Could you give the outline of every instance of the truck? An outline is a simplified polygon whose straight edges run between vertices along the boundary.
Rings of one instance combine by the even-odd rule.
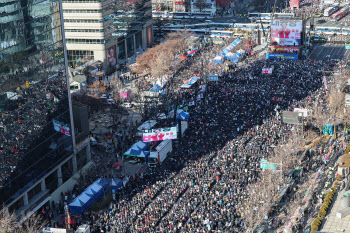
[[[150,155],[148,159],[148,165],[151,167],[158,166],[156,165],[161,165],[163,161],[164,161],[168,154],[168,153],[172,151],[172,140],[164,140],[157,146],[156,146],[155,150],[150,152]]]

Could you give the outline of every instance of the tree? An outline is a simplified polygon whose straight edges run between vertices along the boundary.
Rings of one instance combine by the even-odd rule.
[[[43,229],[47,224],[48,223],[47,221],[42,219],[40,215],[36,213],[34,213],[31,217],[22,223],[18,228],[19,232],[34,233],[36,233]]]
[[[206,0],[196,0],[194,4],[199,10],[201,12],[206,8],[210,6],[211,5],[207,3]]]
[[[16,217],[14,213],[15,212],[10,212],[7,207],[3,206],[3,207],[0,213],[0,226],[1,232],[6,233],[12,232],[14,231],[16,227],[15,228],[17,221],[16,222]]]

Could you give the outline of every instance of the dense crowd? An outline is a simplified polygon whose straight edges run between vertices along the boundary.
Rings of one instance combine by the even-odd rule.
[[[180,142],[169,165],[159,175],[163,179],[157,180],[155,175],[141,178],[142,181],[133,183],[133,191],[118,196],[118,201],[110,206],[110,210],[86,214],[95,232],[105,231],[110,232],[205,232],[209,231],[218,232],[243,232],[246,223],[242,215],[246,209],[245,202],[248,194],[246,187],[251,184],[261,181],[259,164],[260,158],[267,158],[274,154],[274,145],[287,139],[292,129],[289,124],[282,124],[281,119],[275,112],[277,105],[277,110],[286,109],[306,104],[301,100],[322,86],[321,74],[319,64],[308,60],[302,61],[284,61],[264,60],[255,62],[248,67],[237,71],[222,72],[221,82],[208,84],[204,93],[201,88],[176,92],[172,97],[185,104],[195,100],[197,105],[190,107],[191,118],[189,122],[189,128],[184,139]],[[260,70],[264,67],[274,67],[274,73],[270,75],[262,75]],[[196,65],[191,70],[196,72]],[[313,100],[306,98],[306,103]],[[330,68],[325,65],[324,69]]]
[[[28,83],[28,87],[19,87],[13,92],[6,92],[6,98],[11,100],[2,102],[1,108],[0,137],[0,152],[2,156],[0,163],[0,189],[6,184],[8,178],[13,178],[13,172],[18,169],[23,170],[29,167],[26,163],[22,167],[18,167],[20,162],[24,163],[23,159],[32,160],[38,160],[44,158],[39,156],[41,151],[47,150],[51,142],[64,135],[54,131],[53,119],[60,122],[62,127],[69,122],[69,118],[68,112],[65,106],[68,102],[67,95],[67,86],[65,80],[60,75],[38,83]],[[34,155],[31,145],[36,145],[44,140],[49,140],[45,145],[40,145],[41,148]],[[44,169],[36,171],[33,167],[31,172],[42,172]],[[45,167],[45,162],[41,164]],[[20,184],[20,179],[16,183]]]

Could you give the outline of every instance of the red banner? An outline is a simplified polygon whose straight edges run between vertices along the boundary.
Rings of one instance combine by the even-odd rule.
[[[269,46],[269,50],[273,52],[278,51],[296,52],[300,53],[299,52],[300,48],[298,47],[292,47],[276,46]]]
[[[176,5],[185,5],[185,2],[180,1],[176,1],[175,4]]]
[[[299,0],[290,0],[289,3],[291,8],[295,8],[293,7],[299,8]]]

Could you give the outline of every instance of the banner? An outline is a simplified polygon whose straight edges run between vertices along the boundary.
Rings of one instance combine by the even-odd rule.
[[[209,81],[219,81],[218,75],[209,75]]]
[[[56,120],[53,120],[54,130],[66,135],[71,136],[70,129],[68,126]]]
[[[107,57],[108,65],[113,66],[117,65],[116,64],[116,47],[115,45],[113,46],[108,49],[107,50]]]
[[[271,23],[271,41],[279,43],[277,44],[282,46],[287,45],[301,45],[301,41],[302,21],[300,20],[291,20],[281,19],[275,20],[274,18]]]
[[[293,7],[299,8],[300,2],[299,4],[299,0],[290,0],[289,3],[291,8],[295,8]]]
[[[266,56],[267,59],[281,59],[294,60],[298,60],[298,55],[292,54],[279,54],[267,53]]]
[[[171,127],[167,128],[163,128],[155,129],[144,130],[143,133],[143,142],[155,141],[159,141],[168,140],[177,139],[177,132],[176,127]]]
[[[299,53],[300,50],[299,47],[293,47],[277,46],[269,46],[269,50],[273,52],[278,51],[296,52]]]
[[[263,74],[272,74],[272,68],[263,68],[262,71]]]
[[[153,37],[152,33],[153,35],[152,30],[152,26],[147,27],[147,31],[146,29],[147,35],[147,45],[150,45],[153,41]]]

